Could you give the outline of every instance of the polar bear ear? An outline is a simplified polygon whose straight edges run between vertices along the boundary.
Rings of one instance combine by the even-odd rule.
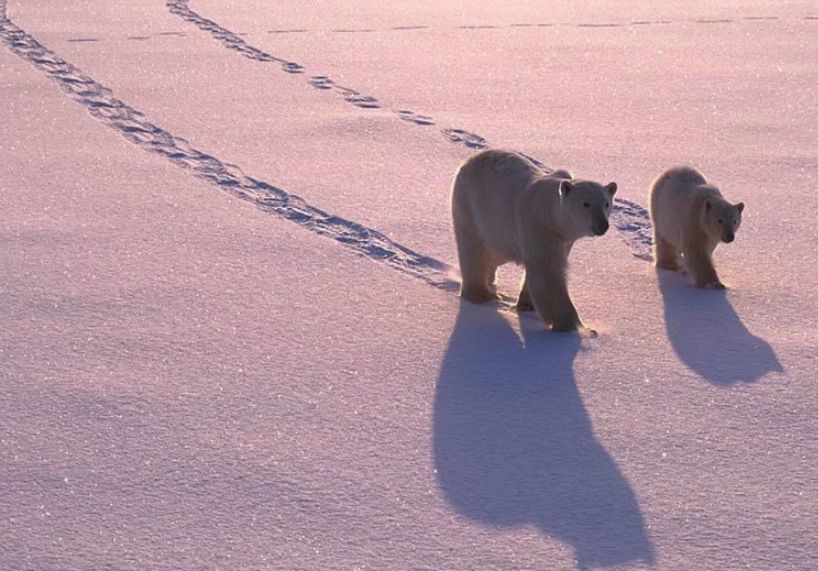
[[[735,208],[737,209],[739,213],[742,213],[744,209],[745,206],[743,202],[738,202],[740,203],[735,204]]]
[[[605,188],[608,190],[610,196],[613,197],[615,194],[618,188],[616,183],[615,182],[611,182],[607,184]]]
[[[569,193],[574,189],[574,185],[570,181],[566,180],[562,180],[560,186],[560,194],[564,197],[568,196]]]

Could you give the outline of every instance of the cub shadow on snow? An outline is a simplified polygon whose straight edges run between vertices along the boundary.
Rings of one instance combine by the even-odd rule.
[[[693,287],[686,275],[660,270],[658,274],[659,287],[663,298],[665,321],[669,340],[680,360],[696,373],[713,384],[725,386],[741,382],[753,382],[770,372],[783,372],[783,368],[771,346],[764,340],[755,336],[746,328],[730,303],[725,290],[704,290]]]
[[[582,343],[579,335],[545,333],[536,319],[521,318],[524,342],[496,310],[462,302],[437,382],[434,415],[434,460],[440,486],[448,502],[463,515],[478,522],[499,528],[531,524],[548,536],[572,545],[579,570],[638,561],[654,564],[653,548],[646,532],[644,519],[631,487],[603,446],[597,440],[574,379],[573,363]]]

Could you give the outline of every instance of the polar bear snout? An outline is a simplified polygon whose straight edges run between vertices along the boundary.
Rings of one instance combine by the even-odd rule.
[[[722,238],[723,242],[728,243],[732,243],[730,242],[734,241],[735,237],[734,233],[730,232],[731,233],[725,233]]]
[[[604,219],[596,221],[592,228],[592,231],[595,236],[601,236],[605,234],[609,228],[609,224],[608,220],[603,218]]]

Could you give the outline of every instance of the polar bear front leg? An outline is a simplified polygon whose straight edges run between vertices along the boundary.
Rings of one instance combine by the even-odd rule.
[[[517,301],[514,307],[516,311],[523,312],[534,311],[534,306],[530,294],[528,286],[527,275],[522,280],[521,289],[518,295]]]
[[[526,270],[529,293],[534,306],[545,324],[551,324],[551,329],[556,332],[569,332],[584,328],[582,323],[568,293],[565,275],[562,268],[555,268],[540,267]]]
[[[725,289],[718,276],[712,261],[712,258],[705,241],[698,239],[686,239],[684,247],[684,253],[687,269],[691,274],[697,287],[707,289]]]
[[[573,331],[584,328],[568,292],[568,286],[565,279],[565,269],[568,264],[568,259],[562,244],[556,243],[545,247],[537,256],[531,256],[525,266],[526,283],[528,287],[528,292],[535,308],[546,326],[551,325],[551,331]]]

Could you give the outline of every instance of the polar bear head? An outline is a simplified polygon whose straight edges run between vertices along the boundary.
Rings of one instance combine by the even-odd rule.
[[[703,204],[703,221],[704,231],[713,238],[728,243],[732,242],[735,238],[735,234],[741,224],[744,203],[740,202],[736,204],[732,204],[725,200],[717,198],[707,198]]]
[[[560,186],[560,193],[567,220],[575,231],[577,236],[600,236],[606,233],[609,227],[608,219],[610,214],[614,195],[618,189],[616,183],[612,182],[604,186],[596,182],[579,180],[562,180]]]

